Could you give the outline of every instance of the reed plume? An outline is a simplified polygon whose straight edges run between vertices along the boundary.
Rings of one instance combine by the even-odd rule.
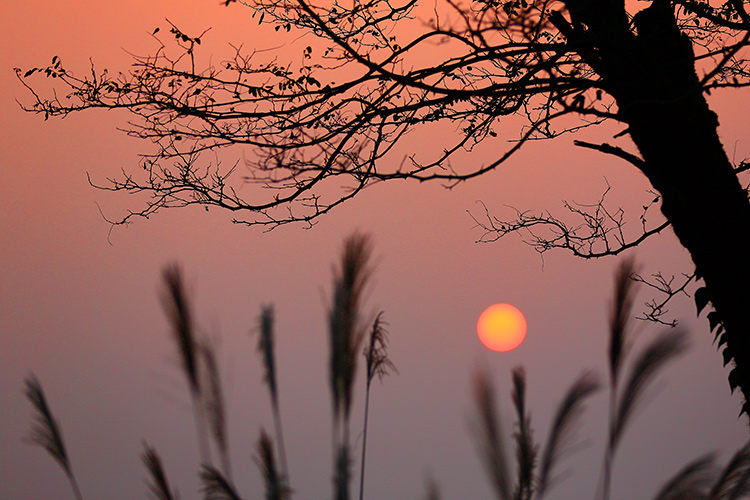
[[[674,476],[656,496],[654,500],[738,500],[750,494],[750,441],[735,453],[721,472],[714,464],[714,454],[709,454],[690,463]]]
[[[144,451],[142,454],[142,459],[150,475],[150,481],[147,481],[148,489],[151,497],[156,500],[178,500],[172,493],[167,480],[162,464],[161,459],[154,449],[144,442]]]
[[[623,371],[628,353],[630,322],[633,301],[635,294],[635,285],[631,277],[635,269],[634,261],[627,259],[621,263],[615,274],[615,291],[610,316],[609,347],[610,391],[609,430],[603,465],[601,488],[601,500],[609,500],[612,470],[615,453],[634,410],[641,399],[646,389],[667,363],[680,355],[687,347],[686,336],[681,332],[663,332],[655,338],[636,356],[625,381],[621,383],[624,376]]]
[[[538,447],[533,441],[530,420],[525,403],[525,377],[522,369],[518,368],[513,371],[513,390],[512,397],[518,421],[514,438],[516,445],[516,465],[517,477],[513,486],[509,472],[510,464],[505,452],[500,420],[496,413],[495,392],[486,369],[476,371],[473,383],[474,397],[477,419],[473,428],[475,440],[482,460],[497,498],[501,500],[541,498],[552,485],[552,472],[555,465],[562,457],[582,412],[584,401],[599,388],[598,382],[591,372],[586,372],[575,381],[558,407],[553,422],[541,460],[539,476],[536,472]]]
[[[334,416],[339,423],[346,421],[350,413],[353,394],[353,385],[356,373],[357,355],[363,339],[361,324],[361,310],[365,288],[371,273],[368,262],[371,254],[371,244],[369,236],[354,234],[345,241],[339,269],[334,270],[332,307],[329,312],[330,364],[330,379]]]
[[[284,443],[280,408],[275,364],[274,345],[274,310],[272,305],[262,306],[260,316],[258,322],[258,327],[259,335],[257,349],[261,354],[265,372],[264,378],[269,390],[277,439],[277,446],[281,464],[281,473],[287,482],[289,479],[289,472]]]
[[[499,500],[511,500],[510,483],[507,460],[503,442],[501,424],[496,412],[495,393],[487,368],[483,368],[475,372],[473,380],[473,393],[478,419],[473,428],[476,443],[479,449],[480,457],[490,478],[491,484]]]
[[[592,372],[584,372],[572,385],[557,408],[541,459],[538,487],[538,497],[542,498],[548,489],[553,485],[554,481],[552,474],[554,466],[563,456],[566,450],[570,447],[576,425],[583,411],[585,400],[600,388],[598,377]]]
[[[265,371],[264,379],[268,386],[272,402],[275,406],[278,400],[277,382],[275,366],[274,347],[274,309],[272,305],[266,305],[261,308],[261,313],[258,321],[259,325],[258,329],[260,334],[258,339],[257,350],[261,353]]]
[[[163,269],[164,291],[162,298],[162,303],[169,321],[172,327],[172,333],[177,345],[183,370],[187,378],[190,390],[196,394],[200,394],[201,388],[198,366],[198,343],[196,339],[192,317],[192,313],[185,289],[181,268],[177,265],[169,265]]]
[[[676,332],[664,332],[651,341],[635,360],[632,367],[618,403],[609,445],[614,450],[620,441],[634,409],[640,401],[646,389],[667,362],[677,357],[687,349],[687,339],[680,330]]]
[[[476,371],[472,385],[477,417],[473,428],[481,459],[489,475],[495,495],[501,500],[541,500],[554,483],[553,471],[571,442],[586,399],[599,389],[600,383],[592,372],[585,372],[574,382],[557,408],[543,452],[534,440],[526,398],[526,378],[522,368],[512,371],[512,400],[517,420],[513,435],[515,464],[511,463],[505,451],[501,423],[496,411],[495,394],[487,369]],[[370,245],[367,236],[355,235],[346,240],[340,266],[334,272],[332,305],[328,312],[331,351],[329,364],[334,426],[334,500],[348,500],[351,475],[351,449],[349,445],[349,423],[357,356],[365,336],[360,322],[363,292],[369,276]],[[615,452],[645,391],[668,363],[684,351],[687,344],[683,333],[664,332],[656,336],[629,362],[629,325],[634,289],[629,277],[634,266],[628,260],[618,268],[615,283],[615,295],[610,312],[608,355],[611,393],[608,431],[599,500],[608,500]],[[205,500],[241,500],[230,480],[223,403],[218,366],[213,345],[197,341],[179,267],[172,266],[164,270],[165,290],[163,301],[180,354],[180,360],[190,388],[194,409],[207,412],[217,445],[225,457],[224,472],[204,463],[200,473]],[[739,500],[750,495],[750,443],[746,443],[720,471],[715,465],[713,455],[707,455],[689,463],[666,483],[653,500]],[[43,447],[60,465],[68,477],[77,500],[82,498],[67,455],[60,428],[50,409],[39,381],[32,375],[26,379],[26,395],[35,410],[30,441]],[[386,333],[381,313],[375,319],[363,350],[367,371],[360,499],[363,494],[369,391],[373,380],[396,370],[386,354]],[[266,500],[287,500],[291,495],[284,469],[276,465],[272,440],[262,428],[254,457],[264,478]],[[261,310],[259,350],[262,354],[279,436],[281,432],[273,348],[273,311],[269,306]],[[155,500],[178,500],[170,488],[160,458],[154,449],[144,443],[143,461],[148,471],[148,492]],[[427,500],[439,500],[438,488],[431,479],[427,489]],[[208,431],[196,414],[196,425],[205,438]],[[511,478],[511,465],[517,474]]]
[[[204,500],[241,500],[229,479],[218,470],[213,467],[208,465],[204,465],[200,473],[200,477],[202,484],[202,491],[204,496]]]
[[[747,495],[750,488],[750,441],[734,454],[734,455],[720,475],[718,479],[709,492],[707,498],[709,500],[737,500],[741,497]]]
[[[385,328],[387,324],[383,319],[384,313],[382,310],[375,318],[372,325],[368,339],[363,352],[366,362],[367,380],[368,389],[376,377],[380,380],[392,372],[398,373],[396,366],[389,358],[387,354],[387,348],[388,334]]]
[[[255,460],[261,471],[264,481],[266,492],[266,500],[283,500],[289,497],[291,492],[285,480],[278,470],[275,461],[272,440],[262,428],[256,447],[257,454]]]
[[[60,428],[49,407],[41,385],[35,375],[31,374],[26,380],[26,388],[25,395],[36,411],[32,425],[29,441],[42,447],[56,460],[66,474],[76,499],[81,500],[82,496],[75,476],[72,469]]]
[[[202,373],[204,380],[202,384],[202,397],[209,429],[213,437],[221,459],[223,471],[227,478],[232,479],[230,456],[228,448],[226,414],[219,366],[216,356],[216,348],[214,343],[207,339],[199,344],[199,350],[203,368]]]
[[[381,381],[385,376],[391,372],[399,373],[394,364],[387,356],[387,333],[385,329],[385,323],[383,319],[383,314],[382,310],[376,317],[370,330],[369,336],[363,352],[366,362],[366,369],[367,373],[366,384],[362,447],[362,455],[360,467],[360,479],[359,500],[363,500],[364,487],[366,454],[369,416],[369,405],[371,384],[376,377]]]
[[[630,278],[636,271],[634,260],[629,258],[622,261],[615,272],[614,296],[610,306],[609,323],[609,336],[608,359],[610,371],[610,382],[613,395],[616,391],[623,357],[627,354],[627,336],[636,290],[635,282]]]
[[[333,300],[328,314],[330,350],[329,375],[332,396],[333,420],[334,484],[336,488],[336,500],[347,500],[350,475],[349,424],[357,362],[357,356],[364,337],[361,322],[361,310],[365,290],[371,271],[369,265],[371,250],[371,242],[368,236],[356,233],[345,240],[339,268],[334,269],[333,290]]]
[[[162,303],[166,314],[172,328],[172,334],[177,346],[182,368],[188,382],[194,414],[197,435],[201,458],[203,463],[211,463],[203,404],[201,396],[201,382],[199,356],[199,346],[192,317],[192,312],[185,288],[181,269],[177,264],[166,266],[163,271],[164,289],[162,295]]]
[[[512,372],[513,387],[512,398],[517,417],[517,428],[513,435],[515,443],[517,468],[516,486],[513,495],[513,500],[528,500],[532,497],[534,482],[534,475],[538,450],[533,439],[530,417],[526,410],[525,393],[525,373],[522,367],[517,367]]]
[[[656,496],[654,500],[706,500],[706,490],[710,485],[715,475],[714,459],[713,454],[709,454],[693,461],[683,468],[663,486]]]

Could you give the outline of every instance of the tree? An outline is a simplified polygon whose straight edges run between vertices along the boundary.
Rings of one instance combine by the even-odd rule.
[[[204,35],[192,36],[171,25],[174,47],[163,44],[152,56],[136,57],[129,73],[114,75],[93,68],[87,77],[67,71],[56,57],[49,66],[17,73],[35,99],[26,109],[51,117],[93,108],[126,109],[132,116],[129,134],[152,142],[156,149],[145,154],[140,167],[108,182],[106,190],[148,193],[148,203],[117,222],[122,223],[167,208],[196,204],[221,207],[247,216],[237,222],[272,227],[292,221],[311,223],[373,182],[405,178],[459,183],[497,168],[530,140],[553,138],[608,121],[624,127],[615,138],[629,138],[625,145],[576,141],[577,145],[621,158],[645,174],[657,195],[665,221],[631,241],[615,238],[615,247],[610,246],[611,228],[593,232],[581,246],[576,234],[550,216],[529,222],[520,217],[517,227],[545,224],[557,229],[558,245],[588,257],[616,254],[670,226],[690,255],[706,287],[695,294],[699,312],[709,301],[714,309],[709,315],[711,331],[716,330],[725,361],[734,363],[728,382],[750,401],[750,274],[750,202],[737,176],[749,163],[731,164],[717,134],[718,119],[704,96],[714,89],[750,86],[746,53],[750,38],[750,3],[746,0],[654,0],[646,7],[622,0],[478,0],[468,3],[444,0],[416,36],[401,29],[414,19],[418,0],[355,0],[346,8],[337,1],[315,4],[307,0],[254,0],[244,4],[260,22],[314,36],[299,67],[259,59],[259,55],[239,49],[231,61],[199,70],[195,57]],[[436,122],[451,122],[460,132],[429,160],[409,156],[399,163],[384,161],[409,130]],[[455,168],[450,159],[498,133],[494,129],[503,117],[523,117],[518,138],[489,165]],[[235,165],[225,169],[210,153],[235,145],[247,147],[247,175],[239,175]],[[35,72],[57,80],[57,92],[46,98],[26,81]],[[745,402],[741,410],[750,415],[750,404]],[[605,251],[592,251],[598,241]]]

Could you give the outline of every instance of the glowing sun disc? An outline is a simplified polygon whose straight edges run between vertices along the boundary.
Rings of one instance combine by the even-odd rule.
[[[488,307],[480,316],[477,323],[477,333],[482,344],[489,349],[498,352],[508,352],[520,346],[526,336],[527,328],[527,322],[520,310],[510,304],[500,303]]]

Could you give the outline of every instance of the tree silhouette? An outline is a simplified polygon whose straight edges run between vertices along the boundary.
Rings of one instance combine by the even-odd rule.
[[[126,109],[131,115],[129,133],[154,144],[139,166],[101,187],[112,190],[150,194],[147,204],[116,222],[124,223],[162,209],[196,204],[221,207],[244,215],[238,222],[271,227],[294,221],[312,222],[374,182],[396,179],[439,180],[451,186],[497,168],[529,141],[552,138],[611,120],[621,125],[626,146],[577,140],[576,145],[620,158],[641,171],[651,183],[666,221],[630,241],[616,237],[623,221],[610,213],[594,213],[593,223],[612,223],[577,241],[577,233],[549,215],[532,221],[519,217],[515,228],[547,225],[557,237],[541,241],[591,256],[617,254],[669,226],[690,254],[705,287],[696,300],[699,309],[711,302],[710,328],[716,331],[725,361],[734,363],[728,382],[750,399],[750,205],[737,175],[749,164],[732,165],[718,137],[718,117],[708,106],[705,95],[714,89],[750,86],[746,49],[750,41],[750,3],[746,0],[652,0],[649,5],[622,0],[489,0],[436,2],[425,16],[415,0],[356,0],[346,3],[303,0],[252,0],[244,4],[260,23],[271,23],[275,29],[304,34],[310,42],[299,65],[262,59],[262,54],[238,49],[231,60],[200,69],[195,57],[204,35],[190,36],[172,24],[169,37],[174,39],[148,56],[136,57],[129,72],[117,74],[93,69],[82,77],[66,70],[56,57],[49,66],[17,73],[35,99],[26,109],[51,117],[91,108]],[[487,165],[452,165],[451,157],[497,135],[495,129],[504,117],[521,117],[518,136]],[[407,132],[436,122],[449,122],[458,131],[428,157],[409,156],[395,162],[396,148]],[[222,166],[213,153],[235,145],[244,146],[245,170]],[[25,80],[35,72],[56,79],[56,92],[49,97]],[[417,24],[417,34],[404,28]],[[741,411],[750,414],[747,401]]]

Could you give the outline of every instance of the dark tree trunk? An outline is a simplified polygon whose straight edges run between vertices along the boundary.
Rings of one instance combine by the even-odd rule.
[[[746,401],[750,400],[750,205],[747,194],[741,186],[718,138],[715,122],[707,117],[705,102],[675,102],[637,113],[629,121],[632,136],[649,168],[646,174],[654,187],[662,196],[662,210],[682,245],[689,251],[699,275],[704,279],[711,301],[727,333],[720,341],[727,343],[725,359],[732,358],[736,364],[729,377],[730,388],[740,387]],[[748,412],[746,403],[742,410]]]
[[[730,389],[740,388],[746,401],[741,410],[750,416],[750,321],[750,205],[747,192],[742,188],[718,136],[718,120],[707,104],[699,85],[690,40],[679,32],[669,1],[654,0],[651,6],[634,17],[637,35],[629,31],[618,12],[625,7],[609,0],[600,0],[599,6],[607,3],[609,11],[606,15],[589,11],[580,20],[586,25],[587,49],[595,48],[591,64],[616,100],[620,117],[629,127],[628,131],[645,162],[644,173],[662,197],[662,210],[682,245],[689,251],[699,275],[704,279],[710,300],[726,333],[720,337],[720,345],[725,344],[724,362],[731,359],[735,365],[729,375]],[[589,0],[568,0],[568,7],[575,23],[576,9]]]

